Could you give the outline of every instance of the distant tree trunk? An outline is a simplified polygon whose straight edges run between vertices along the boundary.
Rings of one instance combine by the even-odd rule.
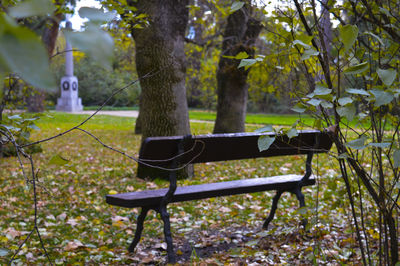
[[[50,58],[53,54],[55,46],[59,31],[59,24],[62,18],[62,14],[58,13],[53,17],[48,19],[48,22],[44,30],[42,35],[42,39],[46,47],[49,57]]]
[[[59,31],[59,23],[62,18],[62,14],[60,13],[54,16],[54,18],[48,18],[48,23],[45,24],[42,35],[42,40],[47,50],[49,58],[53,55],[54,50]],[[45,109],[45,99],[46,97],[44,92],[39,89],[35,90],[37,89],[31,88],[32,93],[27,96],[26,100],[28,112],[43,112]]]
[[[140,127],[142,135],[142,140],[151,136],[164,136],[183,135],[190,134],[189,120],[185,86],[185,61],[184,44],[185,32],[188,21],[188,0],[176,0],[172,1],[152,0],[140,0],[134,3],[139,13],[144,13],[148,15],[149,21],[149,26],[139,29],[133,29],[132,34],[136,44],[136,66],[142,90],[139,109],[140,115]],[[138,176],[144,178],[148,173],[142,169],[138,169]],[[148,78],[142,78],[147,74],[154,74]],[[144,168],[141,164],[138,168]]]
[[[261,30],[261,25],[259,21],[250,16],[250,6],[248,3],[239,10],[229,15],[226,27],[223,36],[222,51],[217,72],[218,99],[217,106],[217,115],[213,133],[243,132],[245,123],[248,87],[247,80],[249,69],[237,68],[240,62],[240,60],[226,58],[225,56],[235,56],[241,52],[246,52],[252,59],[254,56],[254,44]]]
[[[202,94],[201,87],[200,88],[201,83],[200,78],[198,74],[200,70],[201,66],[201,62],[203,58],[203,51],[199,49],[200,50],[193,49],[190,56],[187,61],[188,71],[188,76],[186,84],[187,88],[188,99],[188,103],[189,107],[198,107],[201,103],[200,98]],[[203,43],[203,33],[204,27],[200,22],[204,16],[205,10],[206,12],[205,0],[198,1],[190,0],[190,6],[196,6],[193,17],[192,16],[188,23],[189,29],[186,39],[187,42],[192,42],[199,45]]]

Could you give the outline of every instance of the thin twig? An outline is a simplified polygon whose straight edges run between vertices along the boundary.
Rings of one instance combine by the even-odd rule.
[[[138,159],[129,155],[124,152],[107,145],[97,138],[96,136],[89,132],[83,129],[79,128],[76,129],[79,130],[87,134],[93,138],[98,142],[104,147],[121,154],[136,162],[149,167],[167,171],[175,171],[180,170],[186,167],[194,161],[197,157],[201,155],[205,148],[205,144],[203,141],[199,140],[195,140],[195,141],[191,148],[183,153],[182,153],[170,158],[162,160],[158,160]],[[197,143],[201,143],[202,144],[202,148],[201,149],[196,155],[192,157],[190,161],[183,165],[179,167],[173,168],[166,168],[155,165],[150,164],[147,162],[167,162],[175,159],[185,155],[191,152],[195,149]]]

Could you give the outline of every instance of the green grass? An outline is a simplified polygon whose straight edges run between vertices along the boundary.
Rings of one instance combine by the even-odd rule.
[[[308,126],[312,126],[314,122],[314,118],[310,116],[306,115],[290,114],[272,114],[248,113],[246,116],[246,123],[249,124],[274,125],[290,126],[300,119],[302,124]],[[189,112],[189,118],[193,120],[208,121],[215,121],[216,117],[216,112],[196,109],[190,109]],[[108,111],[121,111],[138,110],[138,107],[118,107],[106,106],[101,110]],[[83,110],[97,110],[99,106],[85,106]]]
[[[294,124],[297,120],[301,120],[303,124],[308,126],[312,126],[315,120],[310,116],[306,116],[302,115],[301,117],[295,114],[258,114],[248,113],[246,116],[246,123],[250,124],[277,125],[282,125],[286,126]],[[216,117],[216,112],[211,111],[207,111],[191,110],[189,114],[190,119],[197,120],[211,121],[215,121]]]
[[[252,114],[248,114],[246,120],[247,125],[246,127],[246,131],[253,131],[263,125],[288,126],[301,119],[302,123],[308,126],[312,126],[314,120],[310,117],[301,118],[297,115]],[[73,114],[50,111],[38,120],[37,125],[42,129],[58,128],[65,130],[79,124],[90,116],[89,115],[83,114]],[[135,118],[129,117],[122,117],[106,115],[96,115],[83,125],[82,128],[87,130],[98,129],[130,130],[134,129]],[[190,119],[202,121],[215,121],[216,112],[200,111],[197,110],[189,112]],[[192,134],[200,134],[198,128],[204,128],[203,124],[198,122],[198,126],[192,127]],[[210,133],[213,131],[208,129],[206,133]]]
[[[62,129],[66,129],[70,128],[79,124],[89,117],[89,115],[83,114],[73,114],[58,112],[48,112],[42,117],[38,120],[37,124],[39,128],[44,129],[58,128]],[[131,117],[121,117],[105,115],[96,115],[87,122],[81,127],[84,129],[104,129],[127,130],[132,130],[134,127],[134,123],[136,119]]]

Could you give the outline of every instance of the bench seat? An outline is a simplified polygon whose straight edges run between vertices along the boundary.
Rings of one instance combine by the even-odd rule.
[[[225,196],[246,193],[251,193],[272,190],[278,190],[283,189],[288,190],[295,189],[299,182],[304,177],[301,175],[292,175],[284,175],[261,178],[255,178],[243,180],[238,180],[221,182],[186,186],[178,186],[170,202],[178,202],[202,199],[221,196]],[[118,194],[108,195],[106,197],[106,203],[117,206],[131,208],[149,206],[159,205],[168,190],[166,187],[165,189],[149,190]],[[312,174],[309,179],[302,185],[315,185],[315,178]]]

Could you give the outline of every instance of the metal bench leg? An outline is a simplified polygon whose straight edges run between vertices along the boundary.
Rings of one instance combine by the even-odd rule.
[[[173,244],[172,240],[172,236],[170,226],[170,218],[165,205],[160,207],[160,212],[162,219],[164,223],[164,232],[165,238],[167,245],[168,263],[175,263],[176,261]]]
[[[133,252],[138,243],[139,243],[143,229],[143,227],[144,221],[150,208],[148,207],[142,207],[140,215],[138,216],[136,230],[134,238],[128,249],[129,252]]]
[[[263,225],[263,228],[266,229],[267,229],[269,224],[273,219],[277,208],[278,202],[281,196],[284,191],[283,190],[279,190],[275,193],[277,194],[274,196],[272,205],[271,210],[268,217],[266,219]]]
[[[299,187],[297,188],[292,191],[291,192],[296,195],[297,198],[300,204],[300,208],[305,207],[305,199],[304,195],[301,191],[301,187]],[[305,229],[308,222],[306,218],[305,218],[303,219],[302,220],[302,224],[304,228]]]

